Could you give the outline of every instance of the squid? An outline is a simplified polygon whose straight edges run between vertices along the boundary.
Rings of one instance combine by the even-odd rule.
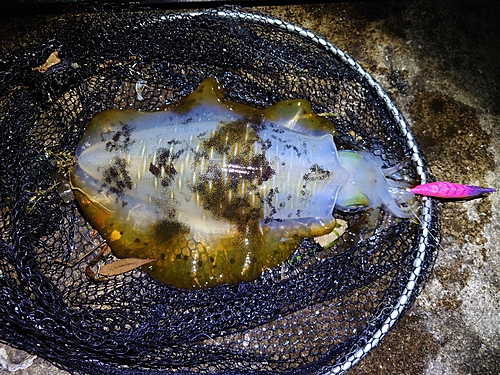
[[[368,152],[337,150],[334,140],[337,131],[329,120],[315,114],[307,100],[284,100],[264,109],[260,109],[227,100],[222,87],[214,78],[207,78],[188,96],[155,112],[142,112],[131,110],[107,110],[96,115],[90,122],[76,150],[77,162],[69,175],[78,205],[89,222],[102,236],[118,258],[157,259],[141,268],[159,281],[180,288],[195,289],[254,280],[267,268],[274,268],[289,258],[304,238],[327,236],[336,226],[333,209],[350,212],[380,207],[393,216],[403,219],[411,217],[407,205],[417,194],[450,198],[459,198],[490,193],[493,189],[450,184],[442,182],[410,187],[407,182],[391,178],[395,168],[383,168],[382,161]]]

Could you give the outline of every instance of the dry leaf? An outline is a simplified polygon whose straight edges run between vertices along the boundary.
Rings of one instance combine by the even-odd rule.
[[[32,68],[33,71],[38,71],[42,73],[44,73],[51,67],[57,64],[61,61],[58,55],[60,51],[53,51],[55,52],[51,53],[46,62],[38,67]]]
[[[106,276],[114,276],[119,275],[132,270],[146,264],[157,261],[159,259],[148,259],[128,258],[120,259],[113,262],[109,264],[104,265],[99,271],[99,275]]]
[[[337,218],[336,222],[339,226],[336,228],[330,233],[326,235],[314,238],[314,239],[317,243],[323,247],[327,247],[333,243],[340,238],[341,235],[346,231],[347,227],[347,222],[343,220]]]

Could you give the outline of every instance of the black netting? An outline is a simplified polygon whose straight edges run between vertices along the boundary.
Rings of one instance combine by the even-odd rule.
[[[424,164],[406,124],[380,87],[349,57],[312,33],[277,20],[231,8],[199,13],[169,13],[165,11],[109,8],[80,8],[63,15],[5,20],[2,28],[0,70],[0,207],[0,340],[37,354],[73,372],[93,374],[216,373],[339,373],[349,368],[379,342],[418,293],[431,264],[439,230],[435,204],[431,201],[420,202],[420,220],[399,220],[385,214],[335,214],[349,222],[351,228],[334,248],[322,249],[312,240],[305,240],[291,261],[265,273],[254,282],[190,291],[165,286],[137,269],[100,284],[85,278],[85,270],[102,243],[79,212],[67,189],[63,157],[73,154],[90,118],[108,108],[131,108],[147,111],[175,101],[192,91],[205,77],[216,77],[223,85],[229,99],[262,108],[284,99],[306,98],[317,113],[326,113],[340,133],[336,140],[339,148],[371,151],[391,166],[411,157],[401,173],[414,182],[426,177]],[[56,50],[60,60],[45,71],[43,65]],[[67,265],[93,249],[94,253],[73,267]]]

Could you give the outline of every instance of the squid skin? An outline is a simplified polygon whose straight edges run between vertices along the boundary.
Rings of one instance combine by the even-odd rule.
[[[226,100],[221,86],[213,79],[207,79],[187,97],[158,111],[147,113],[129,110],[109,110],[96,115],[89,124],[76,150],[77,162],[69,176],[78,205],[89,223],[102,235],[118,258],[159,259],[141,268],[159,281],[181,288],[203,288],[254,280],[267,268],[274,268],[290,257],[304,238],[319,237],[331,233],[336,227],[332,214],[335,207],[348,212],[381,207],[396,217],[407,218],[408,214],[398,204],[402,201],[413,198],[407,191],[405,196],[394,192],[395,188],[407,188],[405,184],[389,181],[377,158],[366,152],[337,151],[334,141],[335,129],[332,123],[314,113],[306,100],[285,100],[262,110]]]
[[[474,198],[483,195],[489,194],[496,191],[496,189],[470,185],[465,185],[442,181],[441,181],[419,185],[409,189],[410,193],[421,195],[445,199],[463,199]]]

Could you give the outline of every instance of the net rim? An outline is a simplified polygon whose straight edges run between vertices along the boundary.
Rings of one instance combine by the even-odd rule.
[[[422,183],[427,182],[428,178],[424,159],[415,140],[410,128],[395,104],[379,83],[350,56],[323,37],[307,29],[272,16],[245,10],[232,6],[199,11],[179,11],[168,13],[152,14],[148,21],[157,22],[166,22],[209,15],[215,18],[230,18],[235,21],[242,20],[263,25],[305,38],[330,54],[332,58],[336,58],[356,73],[372,89],[374,94],[381,100],[382,105],[389,113],[406,141],[406,146],[410,151],[411,159],[416,165],[416,172]],[[393,305],[388,307],[384,315],[388,317],[383,322],[378,329],[364,339],[362,343],[357,339],[352,345],[348,355],[337,359],[335,364],[330,363],[321,368],[317,373],[326,374],[336,374],[345,373],[370,352],[388,333],[412,302],[419,291],[422,275],[426,270],[425,265],[433,255],[429,253],[436,239],[430,234],[433,227],[435,206],[431,199],[423,198],[420,217],[420,226],[418,232],[418,244],[412,250],[415,258],[411,259],[413,268],[409,275],[407,284],[399,286],[402,291]]]

